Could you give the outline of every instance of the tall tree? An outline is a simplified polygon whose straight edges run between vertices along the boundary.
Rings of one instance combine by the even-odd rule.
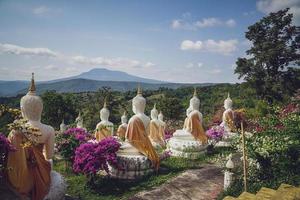
[[[280,100],[284,94],[294,92],[300,85],[300,70],[295,66],[299,66],[300,60],[300,27],[292,24],[293,15],[288,13],[288,8],[275,13],[271,13],[253,25],[249,26],[245,36],[252,44],[251,48],[246,51],[247,57],[245,58],[238,58],[235,73],[239,75],[239,79],[244,78],[251,86],[255,88],[258,96],[271,102],[275,99]]]

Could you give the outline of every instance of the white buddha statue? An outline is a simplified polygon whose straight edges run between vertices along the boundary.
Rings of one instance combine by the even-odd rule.
[[[226,100],[225,98],[224,105],[225,110],[222,117],[222,121],[221,126],[223,126],[226,132],[232,132],[234,129],[234,111],[232,109],[232,105],[233,103],[230,97],[230,95],[228,92],[228,96]]]
[[[63,119],[61,124],[60,125],[60,132],[62,133],[66,131],[67,130],[67,126],[64,122],[64,119]]]
[[[13,152],[9,152],[7,163],[7,166],[12,169],[8,171],[8,180],[11,186],[25,199],[29,198],[32,199],[64,199],[66,187],[65,183],[61,175],[52,170],[53,163],[55,132],[53,127],[41,123],[41,118],[43,107],[42,99],[38,96],[36,94],[34,79],[34,75],[33,73],[30,87],[28,93],[24,96],[21,99],[20,105],[23,118],[28,120],[27,126],[37,129],[38,135],[31,135],[29,138],[28,134],[19,130],[13,130],[8,137],[12,144],[17,150]],[[29,142],[32,144],[25,148],[22,147],[23,142]]]
[[[83,121],[83,119],[81,115],[81,113],[79,110],[79,115],[78,116],[75,120],[76,126],[78,128],[84,128]]]
[[[118,160],[122,166],[125,166],[125,170],[123,171],[111,168],[111,175],[118,178],[123,179],[135,179],[143,176],[152,172],[153,172],[153,168],[158,170],[160,161],[158,156],[148,137],[149,129],[150,118],[144,114],[146,103],[146,99],[142,95],[141,90],[139,86],[137,95],[133,98],[132,103],[132,109],[135,115],[130,118],[125,135],[125,140],[122,144],[119,151],[117,152]]]
[[[127,123],[128,119],[127,121],[127,116],[125,111],[121,117],[121,124],[118,128],[117,133],[117,135],[120,139],[125,140],[125,136],[128,124]]]
[[[159,128],[160,134],[164,141],[164,147],[165,145],[165,135],[166,123],[164,121],[164,116],[161,110],[158,116],[159,126]]]
[[[151,111],[151,119],[150,124],[149,137],[151,141],[153,146],[157,149],[158,148],[165,146],[164,142],[164,138],[162,134],[161,135],[161,130],[160,125],[161,125],[158,119],[158,114],[159,116],[158,110],[156,108],[156,104],[154,104],[154,106],[152,110]]]
[[[207,146],[207,137],[204,130],[202,125],[203,117],[199,110],[200,106],[200,101],[197,96],[196,89],[195,89],[193,97],[191,98],[189,107],[186,112],[187,116],[185,120],[183,130],[178,130],[174,133],[172,138],[168,141],[168,147],[171,151],[173,156],[185,157],[192,158],[196,158],[204,151]]]
[[[107,104],[106,100],[105,100],[103,108],[100,111],[100,117],[101,121],[97,124],[96,128],[95,137],[98,141],[100,141],[105,138],[111,136],[113,136],[113,123],[109,121],[109,117],[110,113],[108,109],[107,108]]]

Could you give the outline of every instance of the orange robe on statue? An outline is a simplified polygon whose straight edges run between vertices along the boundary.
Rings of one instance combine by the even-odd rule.
[[[95,133],[95,137],[97,141],[100,141],[110,136],[111,136],[111,130],[109,128],[105,127],[101,127],[99,130],[98,127]]]
[[[234,131],[235,127],[234,129],[234,112],[232,111],[228,111],[225,115],[225,123],[226,121],[228,128],[229,126],[230,131]]]
[[[198,113],[194,113],[188,118],[187,123],[187,127],[188,129],[194,137],[195,139],[200,141],[204,144],[206,144],[208,140],[203,127],[199,116]]]
[[[162,146],[165,146],[164,141],[164,136],[162,134],[161,126],[157,125],[155,122],[151,121],[150,124],[150,131],[149,138],[153,141],[157,143]]]
[[[117,132],[117,136],[123,139],[125,138],[126,131],[126,127],[125,127],[122,125],[121,124],[118,128]]]
[[[10,135],[9,139],[11,143],[17,150],[13,152],[9,152],[8,156],[7,165],[10,169],[7,173],[8,180],[11,185],[22,196],[26,196],[33,200],[41,200],[48,194],[50,186],[51,180],[50,176],[51,166],[49,162],[45,158],[43,154],[43,144],[39,144],[35,146],[25,147],[23,148],[21,145],[24,140],[26,140],[22,133],[15,133]]]
[[[128,125],[126,133],[126,138],[132,146],[134,146],[141,153],[148,157],[148,158],[152,163],[156,170],[158,170],[160,163],[160,159],[151,143],[151,142],[147,135],[145,127],[142,121],[137,117],[135,117]]]

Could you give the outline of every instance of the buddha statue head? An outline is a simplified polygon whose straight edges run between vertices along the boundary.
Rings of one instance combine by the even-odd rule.
[[[200,101],[198,97],[197,96],[197,91],[195,87],[193,96],[190,100],[190,106],[192,110],[198,110],[199,112],[200,105]]]
[[[101,121],[108,121],[110,113],[108,109],[107,108],[107,102],[106,97],[104,103],[103,107],[100,111],[100,117]]]
[[[156,104],[154,104],[154,106],[152,110],[151,111],[151,119],[153,120],[157,120],[158,118],[158,114],[159,114],[157,109],[156,108]]]
[[[27,94],[21,98],[20,105],[22,116],[26,119],[30,121],[38,121],[40,122],[43,108],[43,104],[42,99],[38,96],[36,94],[36,90],[34,78],[34,73],[32,73],[32,77],[30,86]]]
[[[126,110],[121,117],[121,122],[122,124],[126,124],[128,120],[127,117]]]
[[[142,96],[142,92],[140,86],[139,86],[137,91],[137,95],[133,98],[132,103],[132,109],[135,115],[136,114],[143,114],[145,110],[146,103],[146,99]]]
[[[227,110],[228,109],[232,109],[232,105],[233,103],[230,97],[230,96],[229,92],[226,100],[225,98],[224,104],[224,108]]]
[[[161,110],[158,116],[158,118],[161,122],[162,120],[163,122],[164,116],[162,112]]]

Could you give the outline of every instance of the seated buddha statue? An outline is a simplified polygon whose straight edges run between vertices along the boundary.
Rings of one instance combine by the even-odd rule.
[[[139,86],[137,95],[133,98],[132,103],[132,108],[133,112],[135,115],[130,118],[125,136],[126,137],[126,141],[135,148],[142,154],[146,156],[152,163],[155,169],[158,169],[160,161],[158,156],[148,136],[149,134],[149,125],[150,121],[149,117],[144,114],[146,103],[146,99],[142,96],[142,92]]]
[[[167,145],[168,149],[172,152],[172,156],[184,157],[192,159],[196,159],[203,153],[207,146],[207,137],[204,131],[202,124],[202,115],[199,110],[200,105],[200,101],[197,97],[196,88],[194,94],[190,102],[189,108],[185,111],[187,116],[184,123],[183,129],[177,130],[173,133],[173,137],[169,140]]]
[[[80,111],[79,112],[78,116],[75,120],[76,126],[78,128],[83,128],[84,130],[83,119],[83,118]]]
[[[202,124],[203,122],[203,116],[201,112],[199,111],[200,105],[200,101],[197,96],[196,89],[195,89],[193,97],[190,101],[190,106],[192,111],[190,113],[188,117],[186,127],[186,131],[190,132],[194,137],[197,140],[201,142],[203,143],[201,144],[206,144],[208,140],[206,135]]]
[[[230,95],[228,92],[228,96],[226,100],[225,98],[224,105],[225,111],[223,113],[221,126],[223,126],[225,131],[227,132],[231,132],[234,131],[234,111],[232,109],[232,105],[233,103],[230,97]]]
[[[149,132],[149,137],[152,143],[152,144],[155,148],[159,148],[159,146],[163,147],[164,145],[164,135],[162,135],[160,123],[158,119],[158,114],[159,114],[157,109],[156,108],[156,104],[154,104],[154,106],[152,110],[151,111],[151,119],[149,127],[150,127]]]
[[[164,143],[163,143],[165,147],[165,137],[166,123],[164,121],[164,116],[161,110],[158,116],[159,126],[159,130],[160,134],[164,141]]]
[[[43,108],[43,103],[41,98],[36,95],[35,88],[34,78],[32,73],[31,85],[27,94],[21,98],[20,105],[23,118],[27,121],[26,127],[30,127],[36,130],[37,134],[30,134],[24,130],[12,130],[8,137],[11,143],[17,150],[13,152],[9,152],[8,156],[7,165],[10,169],[7,173],[8,182],[19,194],[24,199],[40,200],[45,199],[64,199],[66,187],[65,183],[61,175],[51,169],[53,161],[55,132],[51,126],[41,123],[41,116]]]
[[[125,111],[121,117],[121,124],[118,128],[117,132],[117,136],[122,140],[125,140],[125,136],[128,124],[127,123],[128,119],[127,121],[127,116]]]
[[[105,100],[103,108],[100,111],[100,117],[101,121],[97,124],[96,128],[95,137],[97,141],[100,141],[105,138],[111,136],[113,136],[113,123],[109,121],[109,117],[110,113],[108,109],[107,110],[107,105],[106,100]]]
[[[133,180],[139,179],[152,173],[159,168],[160,159],[151,143],[151,142],[148,136],[149,132],[149,125],[150,121],[149,117],[144,114],[146,103],[146,99],[142,95],[140,87],[138,89],[138,94],[133,98],[132,103],[132,109],[135,115],[131,117],[128,123],[125,135],[125,141],[121,142],[121,146],[117,153],[118,161],[118,165],[123,167],[120,169],[110,166],[110,176],[120,179]]]

